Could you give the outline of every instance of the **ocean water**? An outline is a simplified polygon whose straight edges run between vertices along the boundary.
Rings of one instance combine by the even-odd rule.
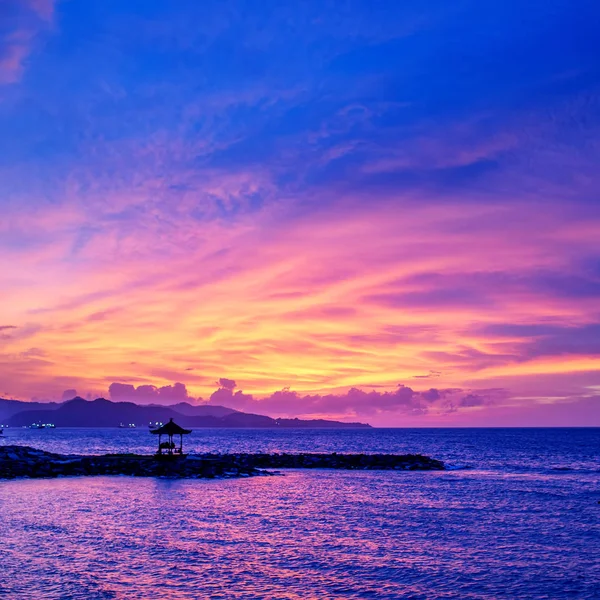
[[[255,451],[420,452],[445,461],[454,469],[446,472],[288,471],[282,476],[206,481],[119,477],[73,478],[0,482],[0,597],[73,599],[128,598],[318,598],[600,598],[600,429],[375,429],[371,430],[197,430],[186,439],[188,451]],[[9,430],[3,443],[20,443],[64,453],[124,451],[147,452],[154,450],[154,438],[145,430],[55,430]]]

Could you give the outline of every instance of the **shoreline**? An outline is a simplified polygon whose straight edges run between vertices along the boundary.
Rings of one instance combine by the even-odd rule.
[[[273,474],[267,469],[322,469],[410,471],[446,470],[444,463],[426,456],[415,454],[402,455],[386,454],[291,453],[253,454],[244,453],[224,454],[209,453],[178,456],[166,456],[126,454],[86,455],[66,455],[47,452],[27,446],[12,445],[0,447],[0,480],[27,478],[53,478],[61,476],[82,476],[125,475],[146,477],[199,478],[206,479],[259,476]]]

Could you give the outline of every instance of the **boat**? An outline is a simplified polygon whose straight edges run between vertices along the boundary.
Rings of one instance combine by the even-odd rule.
[[[39,423],[33,423],[27,428],[31,429],[51,429],[55,428],[55,424],[49,423],[43,423],[37,422]]]
[[[158,429],[158,428],[163,426],[163,423],[161,422],[156,422],[154,423],[150,422],[148,426],[150,430],[153,430]]]

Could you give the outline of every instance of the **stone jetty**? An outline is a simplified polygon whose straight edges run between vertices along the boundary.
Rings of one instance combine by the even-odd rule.
[[[0,450],[0,479],[29,478],[49,478],[61,476],[83,476],[116,475],[185,478],[214,478],[243,477],[274,474],[268,469],[323,469],[412,471],[419,470],[444,470],[444,463],[422,455],[358,454],[275,453],[271,454],[213,454],[207,453],[168,457],[158,457],[153,455],[116,454],[82,456],[78,455],[60,455],[25,446],[2,446]]]

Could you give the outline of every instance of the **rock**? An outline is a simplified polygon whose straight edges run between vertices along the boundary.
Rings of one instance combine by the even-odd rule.
[[[325,454],[309,453],[291,454],[285,453],[263,454],[207,454],[184,456],[162,457],[127,454],[116,454],[100,456],[65,456],[50,453],[28,447],[6,446],[0,448],[0,479],[20,477],[45,477],[93,475],[117,475],[180,478],[217,478],[246,477],[273,474],[263,469],[305,468],[363,470],[441,470],[445,468],[443,463],[422,455],[342,454]]]

